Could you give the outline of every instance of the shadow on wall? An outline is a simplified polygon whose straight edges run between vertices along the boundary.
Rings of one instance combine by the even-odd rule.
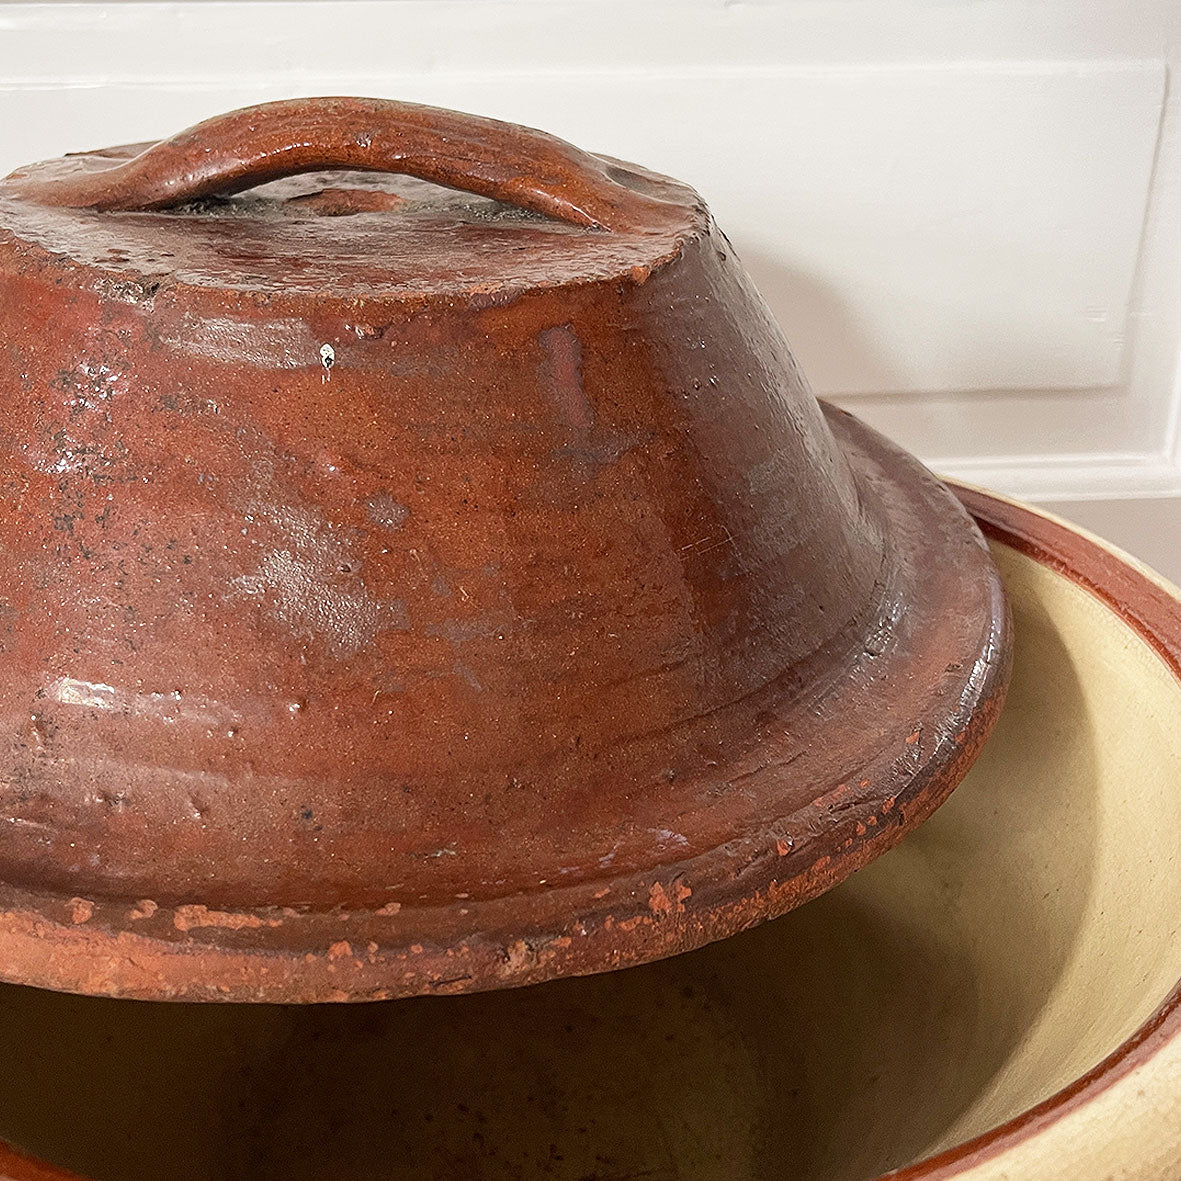
[[[935,439],[957,438],[963,434],[955,393],[939,396],[908,390],[908,380],[831,283],[785,265],[779,258],[753,250],[739,255],[782,328],[800,368],[817,395],[846,408],[908,450],[923,458],[924,445]],[[892,407],[906,406],[904,431],[895,415],[885,422],[880,412],[882,394],[888,395]],[[965,441],[964,452],[973,450]]]
[[[1111,389],[1036,388],[1020,384],[1019,374],[1034,382],[1047,373],[1046,343],[1023,344],[1003,337],[1003,328],[981,321],[969,339],[933,337],[917,373],[908,370],[906,349],[920,347],[912,337],[901,354],[891,353],[888,333],[865,321],[836,287],[815,276],[789,266],[773,255],[752,250],[741,255],[786,335],[802,371],[819,395],[842,406],[926,462],[975,465],[1005,456],[1016,465],[1024,455],[1035,468],[1071,446],[1077,424],[1088,423],[1088,445],[1102,450],[1111,437],[1102,427],[1112,414]],[[1181,541],[1146,538],[1140,550],[1121,538],[1135,533],[1134,523],[1127,509],[1108,533],[1130,550],[1181,575]],[[965,384],[974,375],[1005,380],[995,388]],[[1181,512],[1169,523],[1176,537],[1181,538]],[[1003,349],[1005,362],[999,372],[994,358]],[[1075,516],[1086,525],[1087,515]]]
[[[755,250],[744,250],[738,255],[784,331],[803,372],[826,398],[845,393],[885,392],[905,389],[907,381],[852,312],[836,288],[818,277],[785,265],[779,257]]]

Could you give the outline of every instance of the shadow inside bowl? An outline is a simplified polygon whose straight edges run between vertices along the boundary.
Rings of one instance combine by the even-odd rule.
[[[769,1178],[862,1181],[980,1133],[1030,1107],[1099,1061],[1149,1015],[1181,973],[1174,933],[1181,918],[1181,883],[1175,857],[1181,810],[1171,786],[1181,768],[1181,738],[1173,735],[1181,689],[1160,660],[1107,608],[1061,576],[1001,545],[996,547],[1016,615],[1017,653],[1009,703],[983,757],[949,803],[898,848],[826,895],[787,917],[696,952],[632,970],[506,992],[339,1007],[165,1005],[73,997],[11,986],[0,987],[0,1137],[99,1181],[269,1181],[555,1177],[602,1181],[701,1181]]]

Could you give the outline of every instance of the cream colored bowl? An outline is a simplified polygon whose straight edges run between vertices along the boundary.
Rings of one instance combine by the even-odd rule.
[[[45,1159],[102,1181],[259,1181],[525,1178],[862,1181],[900,1167],[902,1178],[1175,1180],[1181,1176],[1181,939],[1181,604],[1147,571],[1060,523],[979,493],[964,494],[990,534],[1014,606],[1017,652],[1009,704],[983,757],[946,806],[895,850],[801,911],[701,951],[625,972],[502,993],[347,1007],[170,1006],[72,997],[7,986],[0,993],[0,1134]],[[60,1176],[27,1162],[7,1166],[18,1181]]]

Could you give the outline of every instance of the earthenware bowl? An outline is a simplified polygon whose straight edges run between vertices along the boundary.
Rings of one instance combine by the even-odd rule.
[[[1017,649],[1011,697],[991,743],[951,801],[891,853],[792,915],[704,949],[624,972],[469,997],[425,998],[364,1007],[174,1006],[71,997],[10,986],[0,994],[0,1134],[101,1181],[372,1178],[673,1177],[686,1181],[862,1181],[900,1168],[894,1180],[1027,1181],[1175,1181],[1181,1153],[1181,724],[1181,605],[1172,589],[1106,545],[1023,507],[967,491],[965,498],[990,537],[1014,610]],[[9,1178],[60,1178],[23,1164],[7,1166]]]
[[[999,712],[1008,670],[1005,605],[985,544],[953,496],[916,461],[847,415],[820,411],[771,316],[699,196],[684,184],[496,120],[374,99],[279,102],[222,116],[158,144],[108,149],[27,166],[0,183],[0,377],[6,408],[0,439],[0,645],[0,977],[22,983],[135,998],[282,1001],[350,1000],[497,988],[615,968],[696,947],[799,905],[888,848],[944,800],[970,764]]]

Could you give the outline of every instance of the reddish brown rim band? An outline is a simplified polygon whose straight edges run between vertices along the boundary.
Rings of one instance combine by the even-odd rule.
[[[1173,594],[1110,549],[1066,525],[1026,507],[974,489],[952,485],[987,537],[1011,548],[1074,582],[1099,598],[1152,647],[1181,681],[1181,605]],[[1129,1038],[1092,1069],[1049,1098],[999,1126],[938,1155],[884,1175],[894,1181],[936,1181],[961,1175],[966,1169],[985,1162],[1028,1139],[1091,1100],[1148,1060],[1181,1032],[1181,985],[1179,981],[1150,1018]]]

